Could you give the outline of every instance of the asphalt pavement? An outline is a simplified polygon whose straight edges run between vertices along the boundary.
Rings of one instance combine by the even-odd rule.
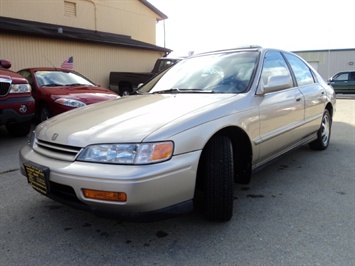
[[[0,265],[165,265],[344,265],[355,266],[355,97],[338,97],[330,144],[327,150],[320,152],[311,150],[305,146],[289,154],[252,176],[250,185],[235,185],[234,215],[231,221],[226,223],[213,223],[204,220],[199,213],[193,212],[179,217],[151,223],[131,223],[99,218],[92,214],[67,207],[51,200],[34,191],[20,173],[18,162],[18,150],[27,143],[27,138],[10,138],[4,127],[0,127]]]

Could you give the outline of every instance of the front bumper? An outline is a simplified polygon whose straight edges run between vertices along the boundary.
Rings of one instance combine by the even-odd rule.
[[[0,108],[0,125],[5,125],[9,123],[21,123],[30,121],[34,115],[35,111],[35,103],[34,99],[30,96],[26,97],[22,97],[6,98],[1,99]]]
[[[151,220],[155,218],[160,219],[164,216],[178,215],[192,210],[192,201],[194,194],[198,161],[200,156],[200,151],[193,152],[177,156],[166,162],[149,165],[118,165],[63,161],[49,158],[34,152],[30,146],[26,145],[20,151],[20,166],[22,175],[26,175],[23,164],[30,162],[50,168],[49,169],[50,190],[46,196],[54,200],[73,207],[91,211],[99,215],[128,220]],[[124,203],[90,199],[85,198],[82,192],[82,188],[105,191],[125,192],[128,200]]]

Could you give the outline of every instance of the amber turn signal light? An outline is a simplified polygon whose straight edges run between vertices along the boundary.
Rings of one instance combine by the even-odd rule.
[[[82,190],[84,197],[92,199],[110,201],[125,202],[127,201],[127,197],[126,193],[122,192],[115,192],[105,191],[86,189],[82,189]]]

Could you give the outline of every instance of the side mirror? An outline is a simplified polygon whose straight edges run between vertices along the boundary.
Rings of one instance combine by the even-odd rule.
[[[260,87],[257,94],[263,94],[277,91],[293,87],[293,82],[291,76],[287,75],[278,75],[276,76],[270,76],[268,79],[268,83],[265,85]]]
[[[11,62],[7,60],[1,59],[0,62],[0,67],[7,69],[9,69],[11,66]]]

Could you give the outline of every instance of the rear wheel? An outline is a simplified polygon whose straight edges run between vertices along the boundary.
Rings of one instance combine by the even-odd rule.
[[[328,110],[325,110],[322,118],[322,122],[320,128],[317,133],[317,139],[309,144],[310,148],[316,150],[324,150],[328,147],[330,139],[331,131],[332,120],[330,114]]]
[[[119,95],[122,96],[126,96],[131,94],[132,92],[132,85],[128,82],[121,82],[119,85]]]
[[[201,171],[203,195],[203,210],[208,220],[217,221],[228,221],[231,219],[233,212],[233,180],[234,176],[233,169],[233,150],[231,142],[229,138],[224,136],[215,136],[210,141],[205,148],[202,155],[201,167],[202,167]]]

